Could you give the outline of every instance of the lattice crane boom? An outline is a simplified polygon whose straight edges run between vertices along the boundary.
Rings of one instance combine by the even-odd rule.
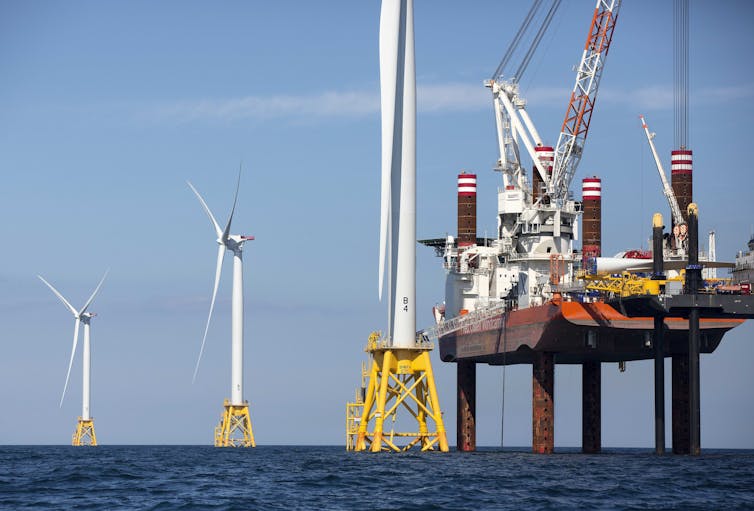
[[[581,61],[577,72],[577,76],[555,151],[552,176],[549,190],[552,198],[562,203],[567,199],[570,184],[580,161],[588,131],[599,85],[606,58],[611,42],[621,2],[620,0],[598,0],[590,27]]]

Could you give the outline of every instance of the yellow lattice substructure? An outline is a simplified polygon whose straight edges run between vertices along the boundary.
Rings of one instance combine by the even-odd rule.
[[[351,451],[355,450],[358,429],[362,416],[365,396],[367,372],[365,363],[362,363],[361,374],[361,388],[357,389],[355,401],[346,403],[346,450]]]
[[[346,405],[346,450],[349,451],[355,450],[357,437],[358,433],[358,429],[363,411],[363,407],[364,403],[356,401],[357,402],[348,402]]]
[[[383,451],[402,452],[417,446],[423,451],[439,449],[442,453],[449,450],[429,354],[434,346],[428,342],[419,342],[412,348],[401,348],[387,347],[377,331],[370,335],[366,351],[372,354],[372,362],[361,419],[359,423],[355,450],[377,452]],[[405,410],[416,420],[418,432],[396,432],[394,427],[399,409]],[[392,421],[393,426],[390,431],[385,431],[386,421]],[[430,423],[434,423],[435,431],[430,431]]]
[[[72,437],[72,446],[97,446],[96,434],[94,428],[93,419],[83,419],[79,417],[76,429]]]
[[[219,424],[215,429],[215,439],[214,443],[215,447],[255,447],[255,443],[251,423],[248,407],[248,401],[244,401],[244,405],[232,405],[227,398],[224,402],[224,411]]]

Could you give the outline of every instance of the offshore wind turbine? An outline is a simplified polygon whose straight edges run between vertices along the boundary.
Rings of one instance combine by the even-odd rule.
[[[63,304],[74,316],[75,324],[72,348],[65,382],[60,402],[61,408],[66,392],[78,341],[80,324],[84,324],[84,330],[82,376],[82,413],[78,420],[77,427],[72,440],[72,445],[77,446],[91,445],[96,447],[97,443],[90,407],[91,389],[91,344],[90,325],[91,319],[97,314],[87,311],[102,285],[107,275],[106,271],[96,288],[82,308],[78,310],[74,308],[68,300],[51,284],[40,275],[38,277],[60,300]]]
[[[233,273],[231,319],[231,398],[224,401],[224,411],[220,423],[215,429],[214,443],[216,447],[255,447],[255,443],[248,408],[248,401],[243,399],[243,330],[244,326],[243,309],[243,246],[246,241],[253,240],[253,236],[230,234],[231,225],[237,201],[241,175],[240,169],[231,213],[223,230],[202,196],[190,182],[187,183],[198,199],[209,218],[215,231],[218,249],[214,284],[211,302],[200,350],[193,377],[195,382],[204,348],[217,294],[225,252],[230,251],[233,255]]]
[[[366,347],[373,360],[355,447],[357,451],[406,450],[418,445],[423,450],[439,449],[447,452],[448,446],[429,355],[432,345],[423,334],[416,333],[416,91],[414,39],[413,0],[382,0],[379,38],[382,136],[381,216],[379,254],[379,297],[381,301],[385,277],[387,272],[388,321],[386,337],[373,332]],[[383,423],[403,407],[407,408],[418,423],[418,433],[398,434],[409,442],[403,447],[393,442],[393,435],[383,435]],[[435,422],[436,432],[429,432],[429,419]],[[375,429],[367,431],[373,419]]]

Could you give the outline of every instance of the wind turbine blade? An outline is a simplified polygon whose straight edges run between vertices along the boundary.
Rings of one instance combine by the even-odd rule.
[[[382,139],[380,227],[379,264],[379,287],[378,296],[381,301],[384,285],[385,263],[387,244],[388,231],[391,227],[389,219],[391,204],[391,187],[393,160],[395,153],[395,137],[396,105],[398,66],[398,44],[400,25],[401,4],[400,0],[383,0],[381,8],[379,40],[380,64],[381,118]]]
[[[105,273],[94,291],[87,301],[78,314],[79,316],[85,312],[97,294],[109,272],[109,268]]]
[[[38,278],[52,290],[52,291],[72,313],[74,316],[78,317],[78,313],[74,307],[63,297],[61,293],[57,290],[47,281],[40,275],[38,275]]]
[[[192,383],[195,382],[203,352],[214,307],[220,279],[224,254],[226,248],[223,244],[218,247],[216,271],[214,286],[208,317],[198,358],[192,380]]]
[[[239,171],[238,175],[237,186],[234,197],[234,200],[231,212],[226,226],[223,232],[222,237],[222,241],[225,242],[227,241],[230,231],[231,224],[235,209],[240,185],[241,171],[241,167],[239,167]]]
[[[379,258],[379,264],[378,297],[381,302],[384,286],[385,259],[386,257],[386,242],[388,225],[389,205],[389,195],[386,199],[384,191],[384,183],[383,186],[383,196],[381,200],[380,233]]]
[[[68,384],[74,357],[77,345],[78,335],[80,322],[78,316],[75,320],[75,327],[71,354],[64,387],[59,406],[61,407],[64,399]]]
[[[223,232],[208,206],[202,197],[193,185],[187,180],[187,183],[197,197],[211,221],[215,229],[216,234],[219,239],[222,236]]]

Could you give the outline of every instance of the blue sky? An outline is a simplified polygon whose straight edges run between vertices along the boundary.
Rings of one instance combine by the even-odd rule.
[[[227,264],[197,383],[190,384],[211,294],[216,245],[212,228],[185,181],[192,180],[222,223],[229,212],[239,161],[245,166],[233,231],[257,236],[246,248],[246,390],[259,444],[343,444],[344,402],[353,396],[368,332],[385,327],[386,312],[377,299],[380,142],[377,38],[379,1],[314,2],[0,2],[0,235],[4,241],[0,269],[0,444],[68,443],[80,410],[81,361],[78,353],[64,407],[58,409],[72,337],[72,317],[35,276],[42,273],[77,307],[84,302],[106,268],[112,269],[94,305],[92,410],[100,443],[209,443],[230,384],[230,272]],[[479,233],[494,233],[498,175],[490,170],[497,157],[489,91],[481,85],[493,72],[529,7],[519,2],[415,0],[418,89],[418,236],[431,237],[455,232],[455,176],[461,168],[479,174]],[[645,113],[667,167],[673,142],[672,2],[635,1],[623,5],[577,180],[595,173],[603,178],[603,253],[647,246],[652,212],[669,213],[637,115]],[[691,3],[691,146],[695,153],[695,199],[700,204],[701,231],[716,230],[718,258],[731,260],[749,239],[754,219],[749,161],[754,72],[748,64],[754,45],[754,7],[747,1]],[[716,353],[702,357],[702,444],[706,447],[752,447],[754,326],[746,324],[729,333]],[[565,2],[522,83],[532,117],[546,140],[555,144],[593,8],[593,0]],[[630,363],[624,374],[611,364],[603,367],[603,445],[650,447],[653,441],[652,363]],[[530,445],[530,367],[518,365],[506,369],[505,444]],[[562,366],[556,372],[556,446],[580,446],[580,367]],[[479,444],[499,444],[502,369],[478,366]],[[444,274],[431,249],[418,249],[418,325],[430,326],[432,305],[443,299]],[[455,439],[455,368],[433,354],[450,439]]]

